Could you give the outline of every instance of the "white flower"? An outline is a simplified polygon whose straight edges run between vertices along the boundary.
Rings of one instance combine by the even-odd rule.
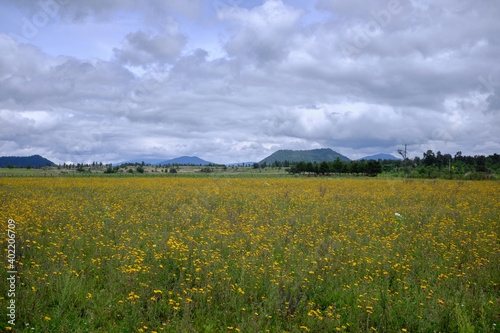
[[[395,215],[399,217],[402,217],[401,214],[400,214],[396,212]]]

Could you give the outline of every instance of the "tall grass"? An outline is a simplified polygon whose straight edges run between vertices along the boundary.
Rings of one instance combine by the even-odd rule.
[[[229,331],[250,332],[376,332],[496,332],[500,323],[500,185],[494,182],[416,181],[364,179],[319,179],[97,178],[0,178],[0,220],[5,222],[10,218],[17,220],[18,283],[16,301],[18,313],[15,330],[42,332],[225,332]],[[0,285],[1,309],[7,306],[7,283]],[[3,313],[0,327],[10,327]],[[6,269],[2,269],[1,278],[5,280]]]

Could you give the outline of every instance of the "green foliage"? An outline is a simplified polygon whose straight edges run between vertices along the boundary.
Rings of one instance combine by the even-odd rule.
[[[427,178],[434,179],[438,178],[449,179],[484,180],[491,180],[496,179],[495,174],[500,173],[500,155],[496,154],[485,156],[480,155],[472,156],[464,156],[460,151],[456,153],[454,157],[449,154],[442,154],[439,150],[436,154],[430,149],[423,154],[423,158],[415,157],[413,160],[407,159],[404,164],[399,161],[393,161],[387,160],[381,161],[385,172],[391,173],[394,177],[400,177],[403,172],[413,178]],[[388,166],[392,166],[392,171],[388,170]],[[402,168],[403,165],[407,165],[407,169]]]
[[[319,173],[324,174],[328,173],[329,171],[329,166],[328,162],[324,161],[320,163],[319,168]]]
[[[111,167],[113,166],[108,166],[106,170],[103,172],[107,174],[117,173],[120,168],[119,166]]]
[[[381,173],[382,173],[382,166],[380,162],[378,161],[370,160],[367,162],[366,169],[366,173],[371,176],[375,176]]]
[[[213,171],[213,169],[209,167],[203,167],[200,171],[200,172],[205,173],[212,173]]]
[[[455,307],[455,311],[456,321],[458,328],[458,332],[461,333],[474,333],[475,331],[474,327],[470,321],[470,320],[466,312],[463,308],[463,305],[461,306],[457,303]]]
[[[145,170],[144,170],[143,166],[139,165],[141,166],[137,166],[136,169],[136,171],[139,173],[144,173]]]

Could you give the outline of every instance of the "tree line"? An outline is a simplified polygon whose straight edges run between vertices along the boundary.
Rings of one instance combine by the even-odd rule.
[[[331,162],[323,161],[319,163],[315,162],[306,162],[302,161],[298,162],[294,162],[284,161],[285,162],[276,161],[269,166],[273,168],[277,167],[278,168],[285,167],[288,172],[292,174],[314,174],[318,175],[337,174],[349,174],[360,175],[375,176],[383,171],[381,162],[372,160],[354,161],[345,162],[338,157],[335,161]],[[254,164],[254,169],[259,167],[264,168],[268,165],[265,162],[260,164]]]
[[[386,160],[382,161],[383,168],[385,172],[389,172],[401,169],[407,173],[417,173],[422,175],[426,174],[429,175],[433,173],[451,172],[452,174],[479,173],[496,174],[500,172],[500,155],[496,154],[486,156],[482,155],[468,156],[464,156],[461,151],[452,156],[451,154],[442,154],[439,150],[436,154],[431,150],[427,150],[421,158],[417,156],[412,159],[400,160]]]
[[[466,156],[460,151],[453,155],[449,154],[444,154],[439,151],[435,153],[431,150],[427,150],[422,157],[417,156],[411,159],[407,158],[403,160],[380,160],[343,161],[338,158],[332,162],[294,162],[286,161],[282,162],[276,161],[270,165],[263,163],[255,163],[253,168],[263,168],[267,167],[276,168],[280,168],[284,167],[289,173],[296,174],[345,174],[375,176],[380,173],[399,174],[415,178],[458,178],[459,175],[467,175],[473,173],[477,179],[482,179],[488,175],[496,174],[500,173],[500,155],[496,154],[486,156],[482,155]]]

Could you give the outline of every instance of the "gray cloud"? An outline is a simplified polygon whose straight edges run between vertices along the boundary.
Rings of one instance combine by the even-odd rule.
[[[236,7],[229,7],[218,12],[220,20],[232,22],[235,27],[234,32],[227,43],[225,44],[225,48],[229,55],[244,60],[254,60],[258,63],[266,63],[270,61],[280,61],[287,57],[293,42],[294,35],[299,29],[299,21],[306,11],[284,5],[281,0],[269,0],[259,7],[254,8],[250,10]]]
[[[218,56],[196,45],[199,31],[210,28],[200,17],[203,13],[201,1],[105,2],[72,0],[61,10],[62,20],[76,27],[83,27],[82,21],[113,21],[117,15],[133,15],[138,9],[146,22],[135,22],[117,45],[102,45],[114,53],[112,59],[87,59],[74,55],[47,55],[42,44],[24,44],[0,31],[0,149],[4,155],[39,153],[58,162],[104,161],[115,162],[136,157],[167,158],[183,155],[198,155],[214,162],[227,162],[259,160],[277,149],[302,149],[330,147],[353,158],[380,152],[394,152],[404,143],[410,144],[413,156],[429,149],[452,153],[460,149],[466,154],[488,154],[500,151],[498,132],[500,125],[500,72],[497,62],[500,52],[498,40],[500,6],[492,1],[477,3],[470,1],[397,1],[392,5],[385,1],[365,3],[321,0],[316,3],[316,13],[294,6],[287,1],[269,0],[258,6],[227,6],[219,10],[212,43],[226,53]],[[319,15],[313,23],[304,23],[307,15]],[[10,2],[25,11],[27,2]],[[346,45],[353,47],[356,52],[346,52]]]
[[[154,35],[146,33],[140,30],[136,32],[128,34],[124,39],[122,48],[114,48],[113,51],[117,59],[124,64],[136,66],[147,67],[151,64],[157,63],[161,65],[171,62],[179,56],[186,43],[186,37],[180,34],[176,31],[171,32],[167,31]],[[173,30],[178,30],[174,28]]]
[[[45,12],[53,16],[59,16],[63,19],[79,22],[86,20],[108,20],[113,18],[118,12],[135,11],[140,11],[145,13],[147,18],[153,19],[157,21],[162,19],[166,13],[175,13],[193,19],[201,16],[203,5],[203,0],[171,0],[167,1],[159,0],[151,0],[147,2],[131,0],[108,0],[104,1],[96,0],[42,0],[35,2],[28,0],[5,0],[5,3],[14,5],[23,11],[30,17],[40,11]]]

